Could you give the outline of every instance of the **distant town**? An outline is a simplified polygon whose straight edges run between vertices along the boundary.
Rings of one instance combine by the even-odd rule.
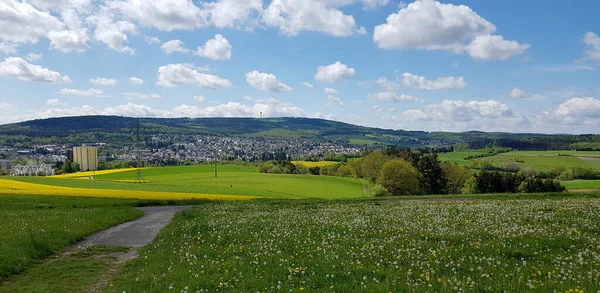
[[[136,146],[122,146],[103,143],[65,144],[57,145],[40,145],[33,148],[17,148],[0,146],[0,172],[16,176],[46,176],[53,175],[60,171],[66,161],[76,163],[79,171],[91,171],[101,169],[110,169],[113,162],[119,162],[119,166],[128,165],[136,166],[141,161],[144,165],[157,166],[188,164],[194,164],[225,160],[238,160],[250,162],[273,160],[278,156],[284,155],[286,159],[311,157],[317,160],[336,155],[359,156],[367,147],[355,147],[343,146],[332,143],[301,139],[293,140],[285,140],[195,135],[164,135],[151,135]]]

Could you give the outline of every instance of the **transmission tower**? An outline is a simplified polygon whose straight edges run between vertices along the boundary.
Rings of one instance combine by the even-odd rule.
[[[137,119],[136,120],[135,141],[135,142],[137,166],[135,183],[145,183],[144,178],[142,172],[142,163],[143,165],[141,153],[142,144],[141,131],[139,118]]]

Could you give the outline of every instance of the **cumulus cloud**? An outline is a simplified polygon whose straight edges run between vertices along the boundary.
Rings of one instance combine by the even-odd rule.
[[[305,82],[301,83],[308,88],[311,89],[315,88],[314,87],[311,83]]]
[[[399,89],[400,87],[400,85],[394,81],[391,81],[384,77],[381,77],[376,81],[378,85],[379,85],[384,89],[388,91],[394,91]]]
[[[126,99],[131,100],[142,100],[157,99],[161,99],[162,97],[161,95],[157,94],[146,94],[135,92],[128,92],[124,93],[121,93]]]
[[[187,0],[158,0],[152,1],[130,0],[118,0],[116,1],[108,1],[107,6],[112,9],[116,10],[145,27],[153,27],[161,31],[184,30],[192,30],[201,26],[202,19],[206,17],[201,9],[191,1]]]
[[[258,71],[254,70],[254,71],[246,73],[246,80],[248,84],[255,88],[260,90],[273,92],[277,93],[282,92],[287,92],[292,90],[292,88],[285,84],[277,80],[276,76],[272,74],[258,72]]]
[[[144,80],[143,80],[139,78],[134,76],[129,78],[130,84],[135,85],[140,85],[144,84]]]
[[[584,36],[583,42],[587,45],[589,49],[587,50],[586,51],[586,59],[595,60],[599,60],[600,62],[600,37],[594,33],[592,32],[587,32]]]
[[[205,102],[205,97],[201,95],[197,96],[194,96],[193,99],[199,102]]]
[[[95,26],[94,34],[94,40],[105,43],[109,48],[115,51],[130,55],[135,55],[135,50],[123,44],[129,41],[128,33],[136,33],[136,26],[132,23],[126,20],[114,20],[110,11],[104,9],[94,15],[90,16],[85,20],[90,24]],[[154,3],[150,1],[146,3]]]
[[[16,54],[18,50],[18,44],[9,43],[5,42],[0,42],[0,52],[2,52],[6,55],[9,55]]]
[[[157,84],[166,87],[174,87],[179,85],[188,84],[195,85],[201,88],[214,89],[228,88],[231,87],[231,82],[227,80],[214,75],[202,73],[198,71],[199,69],[191,64],[169,64],[158,68],[158,79]]]
[[[51,107],[61,107],[59,108],[66,107],[67,105],[67,103],[64,103],[62,102],[58,99],[48,99],[45,103],[46,106]]]
[[[418,0],[406,6],[401,6],[398,12],[388,16],[385,23],[375,27],[373,38],[376,44],[382,49],[404,49],[444,50],[462,54],[466,49],[473,58],[482,60],[499,59],[506,59],[513,55],[522,53],[530,46],[521,45],[514,41],[505,41],[502,36],[492,36],[496,29],[493,24],[480,16],[468,6],[462,5],[445,4],[432,0]]]
[[[502,36],[496,35],[485,35],[481,36],[477,36],[466,48],[467,51],[472,58],[478,60],[505,60],[516,55],[523,54],[530,46],[527,44],[520,44],[515,41],[506,41]]]
[[[5,102],[0,102],[0,110],[5,111],[10,111],[14,109],[14,106]]]
[[[338,94],[338,91],[336,89],[330,88],[325,88],[324,91],[326,94]]]
[[[24,58],[28,61],[32,62],[40,60],[42,58],[42,54],[40,53],[28,53],[28,55]]]
[[[367,96],[368,99],[385,101],[394,102],[416,102],[418,101],[415,97],[408,95],[403,94],[399,95],[393,92],[377,92],[379,93],[372,94]]]
[[[52,31],[48,33],[48,38],[50,41],[50,47],[56,50],[64,53],[77,52],[83,52],[87,50],[89,38],[88,33],[88,29],[82,26],[81,20],[77,12],[73,9],[66,9],[61,12],[62,19],[67,26],[67,29],[56,31]]]
[[[175,40],[171,40],[166,42],[161,45],[160,49],[166,53],[168,54],[177,53],[181,53],[185,54],[190,53],[189,49],[185,48],[184,44],[185,43],[180,40],[176,39]]]
[[[102,77],[96,77],[98,78],[90,79],[89,78],[89,82],[95,85],[100,86],[113,86],[117,84],[117,80],[115,79],[106,78]]]
[[[81,90],[66,88],[62,89],[58,92],[62,95],[78,96],[91,97],[106,97],[103,91],[99,89],[90,88],[86,90]]]
[[[151,45],[156,44],[160,44],[161,42],[159,38],[155,37],[145,37],[145,41],[149,44]]]
[[[334,95],[328,95],[328,105],[333,106],[343,106],[344,104],[341,98],[333,96]]]
[[[408,120],[421,120],[444,121],[449,121],[460,122],[469,121],[481,118],[494,118],[509,117],[513,116],[513,112],[509,109],[507,105],[494,100],[482,101],[470,101],[470,102],[451,100],[445,100],[439,104],[431,104],[426,106],[424,110],[416,110],[414,109],[403,112],[403,116]]]
[[[14,0],[4,0],[0,2],[0,40],[13,43],[29,43],[33,44],[37,43],[40,37],[46,37],[50,31],[61,31],[63,28],[63,23],[54,16],[47,12],[41,11],[27,2],[23,2]]]
[[[403,82],[402,80],[404,86],[414,88],[421,90],[425,90],[429,91],[434,90],[459,89],[465,88],[467,84],[462,76],[460,77],[441,77],[434,80],[426,80],[425,77],[411,74],[412,73],[402,73]]]
[[[350,68],[346,65],[338,61],[330,65],[326,66],[322,66],[318,67],[317,73],[314,80],[325,82],[337,82],[347,80],[355,76],[356,72],[354,68]]]
[[[71,79],[67,76],[64,76],[59,73],[40,66],[31,64],[19,57],[10,57],[1,62],[0,63],[0,77],[13,77],[21,80],[35,82],[64,83],[72,83]]]
[[[569,125],[600,125],[600,100],[593,97],[578,97],[576,98],[572,98],[560,104],[553,110],[543,112],[539,118],[542,123],[550,123],[555,124],[557,123]]]
[[[357,27],[354,17],[350,15],[345,14],[339,9],[328,7],[324,2],[313,0],[273,0],[265,10],[263,14],[263,20],[268,26],[278,27],[281,33],[288,36],[294,36],[303,31],[314,31],[323,33],[334,36],[349,36],[367,33],[363,27]]]
[[[196,54],[199,56],[205,57],[214,60],[230,60],[232,55],[232,47],[226,38],[224,38],[221,34],[217,34],[214,38],[207,41],[203,47],[198,47]]]

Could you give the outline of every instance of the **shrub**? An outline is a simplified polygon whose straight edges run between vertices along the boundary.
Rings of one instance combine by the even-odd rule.
[[[369,186],[369,195],[373,197],[378,197],[389,196],[391,195],[389,191],[383,186],[380,184],[374,184]]]
[[[386,162],[381,168],[381,172],[376,182],[384,187],[393,195],[403,195],[420,194],[422,193],[421,182],[421,175],[411,164],[404,160],[400,159],[397,159]]]

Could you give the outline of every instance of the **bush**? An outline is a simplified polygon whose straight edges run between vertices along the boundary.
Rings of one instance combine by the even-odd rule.
[[[444,191],[448,194],[457,194],[461,193],[464,186],[467,181],[472,177],[473,173],[470,169],[454,164],[446,163],[442,163],[441,167],[447,179],[446,187]]]
[[[369,196],[374,197],[378,197],[389,196],[391,195],[389,191],[383,186],[380,184],[374,184],[369,186]]]
[[[283,172],[278,166],[274,166],[270,168],[267,172],[267,173],[274,174],[282,174]]]
[[[411,164],[404,160],[400,159],[397,159],[386,162],[381,168],[381,172],[376,182],[384,187],[393,195],[405,195],[422,194],[421,181],[421,175]]]

